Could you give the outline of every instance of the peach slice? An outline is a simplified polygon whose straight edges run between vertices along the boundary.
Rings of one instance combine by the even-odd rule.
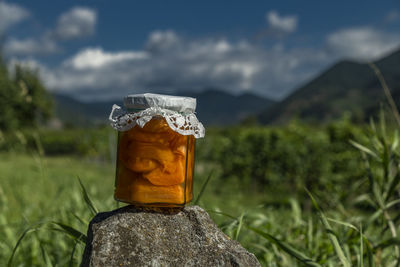
[[[147,143],[144,143],[135,141],[131,141],[128,146],[126,150],[127,153],[129,157],[149,159],[153,159],[159,162],[169,161],[173,161],[174,159],[174,154],[169,147],[165,146]]]
[[[164,145],[169,145],[172,139],[173,139],[173,135],[168,133],[147,133],[138,129],[134,128],[127,132],[127,134],[129,139],[140,142],[151,143],[159,144]]]
[[[143,177],[150,181],[152,184],[157,185],[167,186],[168,185],[177,185],[183,183],[185,180],[185,161],[183,160],[178,160],[170,164],[167,164],[171,167],[170,168],[160,169],[162,168],[157,168],[150,172],[146,173],[143,174]]]
[[[142,130],[146,132],[159,133],[163,132],[172,131],[165,119],[160,117],[153,117],[150,121],[146,123],[142,129]]]
[[[174,161],[175,155],[169,147],[165,146],[148,143],[143,143],[129,140],[126,136],[122,136],[120,142],[119,157],[126,167],[128,167],[134,171],[143,172],[147,172],[152,170],[161,164],[164,169],[168,163]]]
[[[180,185],[164,186],[160,186],[154,185],[147,180],[142,178],[140,173],[133,172],[126,168],[122,166],[118,170],[118,177],[116,186],[115,195],[116,199],[132,203],[132,202],[147,203],[162,203],[183,204],[185,200],[184,199],[184,188]]]
[[[148,159],[136,157],[126,157],[125,166],[129,168],[131,170],[135,172],[147,172],[151,171],[160,166],[155,160]]]
[[[142,178],[136,178],[131,185],[131,200],[135,202],[146,203],[163,203],[184,204],[184,190],[181,185],[165,186],[158,186],[154,185],[147,180]]]

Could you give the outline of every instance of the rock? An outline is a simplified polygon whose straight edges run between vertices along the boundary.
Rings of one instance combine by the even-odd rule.
[[[165,208],[156,210],[140,208],[132,206],[128,206],[109,212],[100,213],[94,217],[89,226],[87,242],[82,261],[81,266],[248,266],[255,267],[260,265],[255,256],[247,251],[237,242],[232,240],[217,227],[203,209],[197,206],[186,207],[182,209]]]

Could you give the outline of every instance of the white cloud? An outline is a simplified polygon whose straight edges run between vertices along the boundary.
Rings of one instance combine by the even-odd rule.
[[[12,38],[8,39],[4,46],[4,50],[5,54],[10,55],[19,56],[39,54],[50,54],[55,52],[59,50],[58,46],[51,38],[44,37],[40,39],[36,39],[28,38],[23,40]]]
[[[127,94],[145,92],[173,93],[177,90],[202,90],[206,88],[219,88],[234,93],[249,91],[276,98],[281,98],[306,81],[333,62],[344,57],[362,60],[381,55],[395,48],[400,42],[400,37],[395,34],[386,33],[370,28],[352,28],[340,30],[328,35],[325,46],[317,48],[294,48],[288,49],[282,41],[268,48],[253,44],[245,40],[233,41],[223,38],[212,38],[190,39],[185,38],[172,31],[157,31],[150,34],[143,49],[122,51],[107,51],[100,47],[90,47],[82,49],[75,54],[66,59],[58,66],[50,68],[38,63],[43,78],[47,86],[53,90],[59,91],[88,99],[121,97]]]
[[[119,97],[127,94],[148,91],[166,93],[172,93],[177,90],[201,90],[208,87],[224,89],[234,93],[238,93],[250,90],[259,94],[276,98],[283,97],[316,74],[324,67],[341,58],[364,60],[375,59],[400,46],[400,34],[385,32],[369,27],[354,27],[341,29],[326,36],[325,45],[314,48],[286,48],[284,41],[277,42],[269,47],[254,44],[246,40],[232,41],[225,38],[210,38],[188,39],[171,30],[151,32],[142,49],[122,51],[108,51],[99,46],[83,48],[57,66],[50,68],[32,59],[23,62],[40,69],[41,76],[49,88],[89,99]],[[86,36],[94,33],[97,17],[96,12],[88,8],[76,7],[60,16],[56,27],[45,32],[41,37],[24,39],[9,39],[5,46],[7,53],[13,55],[29,55],[59,51],[58,44],[63,40],[69,40]],[[298,24],[297,15],[281,16],[275,11],[271,11],[266,16],[269,26],[268,33],[283,36],[296,31]]]
[[[269,11],[266,15],[266,19],[269,25],[270,29],[271,30],[277,33],[284,34],[292,33],[292,32],[296,31],[298,23],[298,17],[294,15],[283,16],[279,15],[277,11],[273,10]]]
[[[59,17],[57,25],[54,31],[55,35],[59,38],[63,40],[75,39],[92,35],[94,33],[97,20],[97,14],[95,10],[89,8],[83,7],[76,7],[64,13]]]
[[[134,60],[146,59],[148,55],[144,52],[140,52],[126,51],[112,53],[110,52],[106,52],[101,48],[87,48],[84,49],[67,61],[65,63],[66,65],[78,70],[89,69],[95,69],[120,63],[125,61]]]
[[[18,5],[5,2],[0,2],[0,34],[1,34],[13,25],[18,23],[25,19],[29,16],[29,12],[26,9],[19,6]]]
[[[195,40],[188,40],[171,31],[158,31],[149,35],[146,45],[142,50],[134,51],[120,51],[114,52],[106,51],[101,48],[85,48],[64,61],[60,66],[51,69],[41,66],[41,74],[49,88],[89,99],[100,98],[120,97],[127,94],[148,91],[166,93],[172,93],[177,90],[201,90],[208,87],[218,88],[228,90],[232,93],[238,93],[250,90],[257,93],[274,97],[281,97],[288,93],[295,86],[309,78],[327,62],[324,52],[308,49],[288,50],[282,45],[277,49],[267,49],[252,44],[244,40],[233,42],[226,39],[206,38]],[[169,45],[162,46],[162,40],[169,40]]]
[[[63,41],[79,38],[94,34],[97,17],[97,15],[95,11],[89,8],[79,7],[75,7],[70,10],[60,15],[58,19],[57,26],[53,29],[48,30],[37,37],[32,37],[24,39],[17,39],[12,37],[6,40],[4,47],[4,51],[7,56],[22,56],[26,55],[30,56],[56,53],[61,50],[59,43]],[[0,4],[0,16],[1,14],[1,2]],[[0,28],[1,26],[1,20],[0,18]]]
[[[175,32],[171,30],[166,30],[168,31],[155,31],[150,34],[146,45],[146,49],[154,53],[169,50],[176,48],[180,45],[180,39]]]
[[[327,36],[327,49],[335,56],[341,58],[346,58],[360,60],[374,60],[399,47],[400,47],[400,34],[384,32],[370,27],[355,27],[353,28],[348,28],[337,31]]]

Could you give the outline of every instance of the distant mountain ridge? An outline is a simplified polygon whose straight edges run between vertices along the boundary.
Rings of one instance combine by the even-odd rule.
[[[91,126],[97,124],[103,124],[108,123],[108,117],[111,110],[113,104],[122,104],[122,100],[116,101],[104,101],[94,102],[90,103],[82,102],[72,97],[63,94],[53,93],[53,97],[55,102],[55,109],[56,117],[61,120],[65,124],[80,126]]]
[[[254,116],[274,104],[276,103],[271,100],[249,93],[236,96],[220,90],[214,89],[207,89],[201,92],[179,91],[176,95],[195,97],[197,100],[197,106],[196,110],[197,116],[202,123],[206,125],[231,125],[236,124],[249,117]],[[55,93],[53,94],[56,104],[56,116],[65,123],[75,125],[88,125],[108,123],[108,117],[113,104],[122,105],[122,99],[105,101],[93,102],[88,103],[82,102],[69,96]]]
[[[340,61],[325,71],[317,77],[303,86],[296,90],[284,100],[269,108],[260,113],[258,117],[262,123],[284,123],[294,118],[298,118],[306,121],[315,122],[322,122],[339,118],[345,112],[350,112],[355,120],[363,121],[376,114],[380,107],[380,103],[386,101],[380,84],[376,75],[368,64],[364,64],[350,61]],[[396,102],[399,103],[400,97],[400,50],[398,50],[381,59],[374,62],[382,73],[391,91]]]
[[[246,93],[236,96],[221,90],[215,89],[208,89],[199,93],[186,91],[187,92],[177,92],[178,95],[193,97],[197,99],[197,105],[196,112],[199,119],[201,121],[206,125],[231,125],[236,124],[250,117],[254,116],[263,110],[275,104],[277,102],[250,93]]]

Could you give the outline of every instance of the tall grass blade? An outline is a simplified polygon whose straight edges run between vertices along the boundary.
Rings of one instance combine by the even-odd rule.
[[[321,221],[325,229],[337,255],[343,266],[348,267],[350,267],[350,261],[347,259],[343,250],[336,235],[332,229],[328,221],[328,220],[320,208],[318,204],[310,192],[306,189],[305,189],[311,200],[314,206],[317,210]]]
[[[39,223],[25,229],[21,235],[18,239],[13,249],[8,261],[7,266],[10,267],[12,266],[12,262],[16,252],[21,243],[21,242],[28,233],[37,231],[40,227],[44,225],[44,223]]]
[[[360,266],[364,266],[364,254],[365,248],[368,259],[368,266],[373,267],[371,266],[375,266],[373,258],[372,247],[369,241],[365,235],[364,236],[362,228],[363,230],[361,223],[359,229],[355,226],[349,223],[334,219],[330,218],[327,218],[328,220],[329,221],[345,226],[354,230],[360,234]],[[382,212],[380,209],[378,214],[381,214]],[[365,247],[364,249],[364,244],[366,244],[366,248]]]
[[[80,178],[78,176],[78,179],[82,192],[84,200],[87,205],[91,211],[93,215],[95,215],[99,212],[98,211],[92,202],[82,182]]]
[[[310,217],[308,221],[307,234],[307,247],[310,252],[312,250],[313,242],[313,219],[311,218]]]
[[[259,249],[265,253],[269,253],[270,251],[265,247],[259,244],[255,243],[250,243],[249,246],[252,246]]]
[[[371,199],[370,194],[366,194],[368,193],[360,195],[353,200],[353,203],[357,204],[360,203],[368,204],[370,207],[376,209],[377,207],[375,202]]]
[[[370,162],[367,158],[365,154],[365,153],[362,152],[362,156],[366,167],[369,184],[370,195],[374,196],[376,204],[379,208],[383,209],[384,206],[383,197],[381,194],[381,192],[379,186],[375,181],[371,168],[371,166]]]
[[[385,145],[386,137],[387,137],[386,132],[386,123],[384,111],[382,106],[381,106],[379,115],[379,119],[381,131],[380,135],[381,139],[380,137],[381,142]]]
[[[235,238],[233,239],[238,240],[240,232],[242,228],[243,224],[243,220],[245,213],[242,213],[240,217],[239,216],[238,224],[235,234]]]
[[[399,144],[399,134],[397,130],[395,130],[394,138],[391,146],[391,150],[394,151],[396,150]]]
[[[389,88],[381,72],[377,66],[374,63],[370,62],[368,64],[370,67],[375,73],[384,91],[386,97],[388,101],[392,111],[394,118],[395,116],[396,121],[400,127],[400,115],[398,109],[392,96]]]
[[[71,213],[78,221],[84,225],[88,225],[89,223],[89,222],[83,219],[76,214],[72,212]]]
[[[74,244],[74,246],[71,252],[69,263],[69,265],[67,266],[71,267],[73,266],[74,260],[74,256],[77,245],[79,242],[77,239]]]
[[[363,267],[364,267],[364,261],[363,263],[364,257],[364,249],[363,244],[364,242],[362,230],[362,226],[360,223],[360,232],[359,230],[360,236],[360,265],[358,266]]]
[[[194,205],[198,205],[199,201],[200,201],[203,194],[207,186],[207,185],[211,178],[213,173],[213,171],[211,171],[206,180],[202,186],[200,191],[194,203]]]
[[[370,127],[372,131],[372,132],[374,135],[375,137],[377,132],[377,131],[375,123],[372,117],[370,119]]]
[[[330,218],[327,218],[327,220],[341,225],[348,227],[357,231],[358,232],[360,232],[360,230],[356,227],[353,225],[349,223],[334,219]]]
[[[349,141],[351,144],[352,145],[359,150],[364,152],[372,156],[373,157],[378,159],[379,158],[377,154],[368,148],[352,140],[349,140]]]
[[[208,212],[214,213],[220,215],[222,215],[231,219],[237,220],[235,219],[237,218],[227,213],[221,212],[222,211],[209,210],[205,210]]]
[[[51,230],[60,230],[60,231],[65,233],[68,235],[69,235],[80,242],[84,244],[86,243],[86,239],[87,239],[86,235],[84,234],[72,227],[58,222],[51,222],[54,224],[60,227],[60,229],[55,228]]]
[[[390,182],[390,184],[388,188],[388,190],[385,197],[385,201],[388,201],[395,191],[398,186],[400,182],[400,171],[398,171],[395,176]]]
[[[301,209],[299,204],[297,200],[293,198],[290,198],[289,201],[294,219],[296,225],[299,225],[303,223],[302,218]]]
[[[368,262],[369,267],[375,267],[375,261],[374,257],[373,250],[371,243],[364,237],[364,242],[366,245],[367,252]]]
[[[312,259],[307,256],[290,245],[286,243],[263,231],[253,227],[248,227],[249,229],[268,240],[269,241],[274,244],[287,253],[306,265],[307,266],[312,266],[316,267],[316,266],[320,267],[322,265],[320,265]]]
[[[38,239],[41,252],[43,259],[45,263],[45,266],[50,267],[54,266],[51,261],[48,254],[43,245],[42,241],[39,239]]]
[[[53,266],[53,265],[47,252],[45,248],[42,240],[39,236],[37,231],[35,231],[34,233],[34,237],[35,235],[37,241],[38,241],[41,254],[42,257],[46,267]]]
[[[400,203],[400,199],[395,199],[397,200],[394,200],[386,204],[385,208],[386,210],[389,209],[394,206]]]

